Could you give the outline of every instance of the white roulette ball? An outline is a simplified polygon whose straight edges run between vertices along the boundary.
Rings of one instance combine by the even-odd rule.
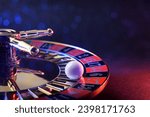
[[[72,61],[68,63],[67,64],[65,68],[65,73],[67,77],[73,80],[75,80],[81,78],[84,72],[84,70],[83,66],[80,62],[76,61]]]

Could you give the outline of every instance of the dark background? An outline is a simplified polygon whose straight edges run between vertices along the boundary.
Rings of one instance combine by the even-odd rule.
[[[111,0],[107,1],[93,0],[31,0],[8,0],[0,0],[0,28],[11,28],[16,30],[45,29],[50,27],[54,30],[55,34],[49,39],[52,41],[56,41],[64,43],[70,44],[84,48],[102,57],[105,62],[107,63],[110,68],[110,80],[108,84],[102,93],[94,99],[150,99],[150,2],[141,0],[127,1],[117,1]]]

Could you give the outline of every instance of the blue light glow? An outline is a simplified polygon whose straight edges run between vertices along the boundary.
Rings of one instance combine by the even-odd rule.
[[[10,22],[8,19],[5,19],[3,22],[4,27],[5,26],[9,26]]]
[[[21,16],[20,15],[16,15],[14,18],[16,24],[21,24],[22,20]]]

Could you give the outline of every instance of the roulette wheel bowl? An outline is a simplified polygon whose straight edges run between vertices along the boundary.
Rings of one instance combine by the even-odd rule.
[[[24,51],[16,50],[14,55],[13,51],[9,55],[11,59],[15,59],[15,64],[12,68],[12,77],[7,81],[8,85],[3,85],[5,86],[0,85],[0,99],[17,100],[33,100],[37,99],[48,100],[55,100],[86,99],[90,99],[94,97],[100,93],[105,87],[108,81],[109,77],[109,71],[108,67],[102,59],[98,56],[93,53],[79,47],[74,46],[66,44],[56,42],[39,40],[25,40],[26,43],[24,43],[14,39],[10,39],[14,44],[18,43],[21,45],[27,46],[26,50],[29,54],[22,52]],[[18,60],[16,57],[20,58],[18,64],[16,64]],[[46,30],[46,34],[50,32]],[[27,35],[29,38],[33,36]],[[25,50],[22,46],[21,50]],[[16,46],[20,49],[18,45]],[[10,48],[13,50],[13,47]],[[24,36],[24,32],[23,33]]]

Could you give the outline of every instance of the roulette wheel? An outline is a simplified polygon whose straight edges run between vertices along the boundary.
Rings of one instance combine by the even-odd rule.
[[[0,99],[3,100],[60,100],[83,99],[90,99],[99,94],[103,90],[107,83],[109,78],[109,72],[108,67],[102,59],[98,56],[93,53],[81,48],[74,46],[66,44],[56,42],[40,40],[35,40],[35,38],[46,36],[50,36],[54,33],[51,29],[43,30],[37,30],[23,31],[17,32],[11,29],[0,29],[0,39],[1,43],[0,48],[0,56],[1,60],[0,65]]]

